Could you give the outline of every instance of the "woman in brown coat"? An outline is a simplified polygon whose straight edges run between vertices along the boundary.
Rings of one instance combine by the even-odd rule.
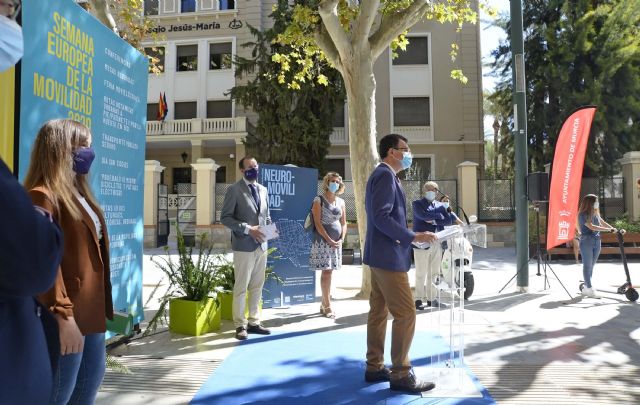
[[[106,318],[113,319],[113,308],[111,294],[108,235],[103,214],[89,186],[87,175],[95,154],[90,146],[92,140],[90,130],[82,124],[71,120],[49,120],[39,131],[34,144],[25,184],[34,203],[51,212],[62,229],[64,241],[63,255],[54,286],[37,298],[55,315],[59,328],[61,357],[54,378],[54,385],[50,404],[76,403],[81,404],[93,404],[105,372],[105,344]]]

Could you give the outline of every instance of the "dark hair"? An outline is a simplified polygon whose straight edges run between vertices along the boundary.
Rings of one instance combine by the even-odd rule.
[[[407,142],[407,138],[401,135],[392,133],[385,136],[380,140],[379,147],[379,154],[381,159],[387,158],[386,157],[389,149],[397,147],[400,141]]]
[[[247,160],[256,159],[252,156],[250,155],[246,155],[248,156],[245,156],[241,159],[240,160],[238,164],[239,165],[239,169],[244,169],[244,161]]]

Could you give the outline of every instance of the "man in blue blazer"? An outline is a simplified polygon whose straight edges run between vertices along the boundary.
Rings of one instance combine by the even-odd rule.
[[[415,331],[416,312],[407,274],[411,264],[411,242],[433,242],[436,238],[432,232],[415,232],[408,229],[406,215],[406,196],[396,173],[411,167],[412,156],[405,137],[395,134],[388,134],[380,140],[379,153],[382,161],[375,169],[367,182],[366,193],[367,230],[364,248],[364,263],[370,266],[372,287],[367,328],[367,367],[365,373],[365,381],[370,382],[390,381],[390,389],[417,393],[433,389],[435,384],[417,379],[412,370],[408,354]],[[391,351],[392,366],[390,370],[384,366],[384,345],[388,312],[393,316]]]
[[[255,158],[246,155],[239,161],[239,168],[243,175],[242,179],[231,186],[226,192],[221,213],[221,223],[231,230],[235,280],[233,294],[233,319],[236,329],[236,339],[241,340],[247,339],[249,333],[269,335],[271,331],[260,324],[259,305],[262,295],[262,290],[265,278],[267,255],[267,241],[260,228],[271,222],[268,204],[268,193],[266,188],[257,182],[259,167]],[[245,316],[246,298],[248,292],[249,316],[248,321]]]
[[[6,165],[0,159],[0,255],[0,352],[0,404],[48,404],[52,389],[53,374],[60,351],[56,321],[47,309],[42,306],[32,297],[47,290],[53,285],[62,254],[62,234],[48,212],[35,209],[30,199],[22,187],[12,175]]]
[[[442,248],[440,243],[433,243],[423,249],[414,247],[415,269],[415,305],[418,310],[424,309],[423,300],[426,301],[427,306],[436,307],[441,306],[436,297],[436,290],[432,282],[434,275],[439,274],[442,260]],[[444,204],[436,200],[438,190],[438,184],[432,181],[427,181],[423,187],[424,197],[412,202],[413,214],[413,230],[417,232],[427,231],[432,232],[442,231],[446,225],[452,225],[455,221],[455,215],[449,212]]]

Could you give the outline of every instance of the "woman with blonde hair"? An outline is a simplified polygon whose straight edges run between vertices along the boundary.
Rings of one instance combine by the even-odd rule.
[[[106,318],[113,319],[109,259],[109,243],[106,225],[103,214],[89,186],[87,175],[95,155],[91,147],[92,137],[89,129],[78,122],[66,119],[59,119],[46,122],[39,131],[34,143],[25,183],[34,204],[51,212],[63,231],[64,243],[62,261],[53,287],[38,297],[39,301],[53,313],[58,323],[61,356],[54,377],[54,382],[50,404],[78,403],[91,405],[94,401],[105,373],[105,344]]]
[[[580,234],[580,253],[582,257],[583,265],[584,287],[581,293],[587,297],[596,298],[601,298],[596,293],[592,287],[592,276],[594,266],[598,259],[601,248],[601,241],[600,232],[616,232],[617,230],[602,219],[599,210],[599,203],[596,195],[592,194],[587,194],[582,199],[579,205],[577,220],[578,224],[577,230]]]
[[[322,301],[320,308],[320,313],[328,318],[335,318],[335,314],[331,307],[330,298],[332,271],[341,269],[342,263],[342,243],[345,239],[347,230],[345,201],[336,195],[343,194],[345,186],[339,174],[335,172],[329,172],[324,177],[322,183],[323,194],[314,198],[312,209],[314,228],[310,257],[310,269],[316,271],[322,271],[321,280]]]

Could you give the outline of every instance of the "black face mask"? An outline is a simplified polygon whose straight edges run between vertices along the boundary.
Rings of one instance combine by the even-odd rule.
[[[252,181],[257,179],[258,175],[258,168],[252,168],[250,169],[246,169],[244,172],[244,176],[248,181]]]

